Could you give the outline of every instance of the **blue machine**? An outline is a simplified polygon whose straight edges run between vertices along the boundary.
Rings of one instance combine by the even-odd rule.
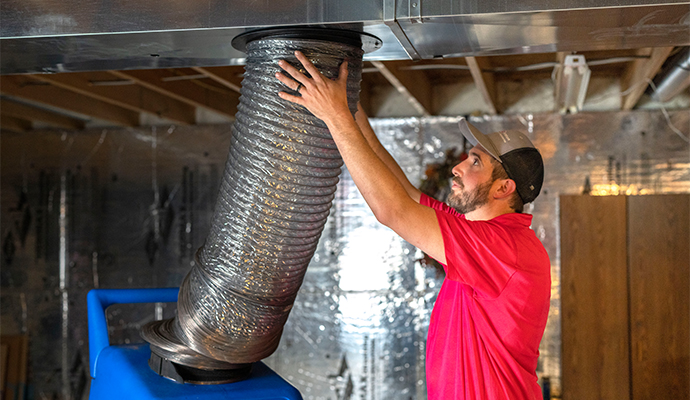
[[[245,380],[233,383],[212,385],[181,384],[156,374],[147,364],[151,352],[148,344],[110,346],[105,311],[107,307],[113,304],[136,303],[177,302],[178,288],[166,288],[162,289],[93,289],[87,295],[88,309],[89,341],[91,383],[90,400],[157,399],[184,399],[207,400],[217,399],[232,400],[257,399],[268,400],[303,400],[298,390],[261,362],[254,363],[250,377]]]

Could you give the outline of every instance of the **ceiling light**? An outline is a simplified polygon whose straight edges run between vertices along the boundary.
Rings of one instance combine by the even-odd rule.
[[[560,113],[564,114],[568,112],[572,113],[576,113],[582,109],[591,73],[589,68],[583,55],[567,55],[560,71],[560,76],[556,84],[556,106]]]

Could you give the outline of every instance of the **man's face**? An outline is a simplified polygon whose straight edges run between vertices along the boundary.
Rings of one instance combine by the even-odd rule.
[[[475,146],[469,153],[468,158],[454,167],[453,172],[454,176],[451,191],[447,199],[447,204],[460,213],[465,214],[469,213],[488,203],[490,198],[493,182],[491,179],[493,168],[490,157],[481,147]]]

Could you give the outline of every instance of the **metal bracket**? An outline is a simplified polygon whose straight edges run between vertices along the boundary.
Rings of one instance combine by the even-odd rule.
[[[409,12],[410,18],[412,23],[422,23],[421,11],[422,7],[422,0],[408,0],[409,2]]]
[[[397,1],[406,1],[408,9],[409,18],[414,21],[411,9],[412,3],[416,3],[416,13],[421,13],[421,0],[383,0],[383,17],[384,23],[388,26],[407,54],[410,59],[415,60],[421,60],[422,58],[412,44],[399,23],[397,17]],[[421,21],[420,14],[416,16]]]

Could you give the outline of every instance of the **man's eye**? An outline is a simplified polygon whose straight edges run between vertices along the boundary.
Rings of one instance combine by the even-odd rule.
[[[476,159],[473,160],[473,165],[478,165],[478,160]]]

